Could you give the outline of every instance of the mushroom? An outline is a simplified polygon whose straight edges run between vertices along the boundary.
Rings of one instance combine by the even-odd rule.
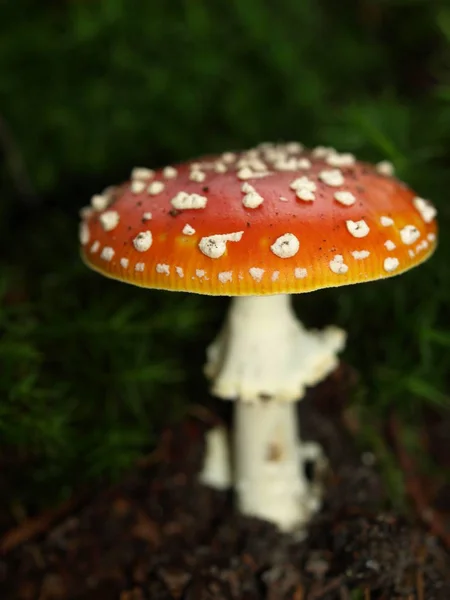
[[[375,280],[405,272],[430,257],[436,245],[435,207],[393,177],[392,166],[384,162],[374,166],[354,160],[353,155],[322,146],[307,152],[300,143],[264,144],[249,151],[211,156],[159,170],[135,168],[129,181],[93,197],[91,210],[83,210],[80,237],[85,264],[107,276],[142,287],[232,297],[225,325],[207,351],[205,372],[211,383],[212,394],[235,402],[233,485],[238,509],[244,514],[267,519],[288,532],[303,526],[320,504],[316,489],[303,474],[302,463],[314,449],[300,440],[294,404],[303,397],[308,386],[316,385],[335,369],[345,342],[345,332],[333,325],[322,331],[308,331],[296,317],[291,306],[291,294]],[[228,470],[212,465],[203,480],[216,481],[223,487]],[[224,461],[223,435],[212,436],[213,455]]]

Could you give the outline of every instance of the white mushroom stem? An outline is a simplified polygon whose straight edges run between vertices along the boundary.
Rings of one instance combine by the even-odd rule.
[[[338,362],[337,354],[345,344],[345,333],[336,327],[329,327],[322,331],[307,331],[297,319],[286,295],[253,297],[237,297],[232,300],[225,326],[207,352],[206,374],[212,380],[212,393],[223,398],[236,400],[235,417],[235,433],[234,479],[238,508],[243,514],[255,516],[275,522],[282,530],[292,530],[306,522],[318,501],[303,473],[302,453],[307,452],[298,435],[294,402],[303,397],[307,386],[315,385],[333,371]],[[217,451],[216,456],[225,456]]]
[[[206,375],[212,380],[212,393],[219,397],[253,403],[263,398],[276,397],[278,401],[294,401],[304,396],[306,386],[313,386],[324,379],[338,364],[337,354],[345,344],[345,331],[333,326],[328,327],[322,331],[313,330],[307,331],[296,317],[287,295],[236,297],[232,299],[226,323],[219,335],[207,351]]]
[[[305,460],[310,458],[309,445],[305,444],[305,455],[303,455],[294,403],[279,402],[272,400],[268,402],[251,403],[237,402],[235,414],[235,481],[237,505],[242,514],[258,517],[275,523],[283,532],[298,529],[307,522],[320,505],[319,487],[306,480],[304,469]]]

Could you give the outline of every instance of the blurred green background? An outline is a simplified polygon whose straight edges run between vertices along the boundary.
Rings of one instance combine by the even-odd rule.
[[[298,312],[309,326],[333,322],[349,330],[349,345],[344,357],[360,374],[353,401],[374,420],[396,408],[413,431],[426,405],[443,411],[449,400],[450,358],[450,203],[450,5],[430,0],[171,0],[64,0],[54,1],[0,0],[0,303],[0,484],[3,505],[27,512],[63,498],[83,483],[111,480],[151,447],[164,424],[182,414],[189,404],[208,401],[201,372],[204,350],[222,320],[226,300],[146,291],[107,280],[87,270],[78,259],[78,209],[105,186],[127,178],[132,166],[160,166],[205,153],[243,148],[268,140],[298,140],[307,145],[331,145],[369,160],[391,159],[399,176],[438,206],[441,237],[438,251],[426,265],[393,280],[297,297]],[[362,436],[380,452],[377,436],[369,429]]]

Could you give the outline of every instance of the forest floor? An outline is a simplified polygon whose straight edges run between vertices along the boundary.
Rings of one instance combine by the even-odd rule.
[[[208,428],[229,418],[229,414],[218,415],[203,407],[194,407],[184,421],[165,430],[154,453],[144,458],[121,482],[102,491],[78,497],[4,532],[0,540],[0,592],[1,600],[265,600],[394,600],[448,600],[450,596],[450,488],[438,474],[420,473],[415,460],[406,450],[394,415],[382,432],[402,469],[408,501],[407,515],[394,510],[375,455],[358,449],[353,441],[358,418],[346,408],[351,371],[345,364],[298,405],[303,438],[320,442],[330,461],[326,481],[326,496],[321,511],[315,516],[303,541],[281,534],[267,522],[241,517],[234,512],[231,494],[208,489],[197,482],[204,454],[204,435]],[[450,421],[430,415],[424,421],[423,448],[441,467],[449,468],[448,434]]]

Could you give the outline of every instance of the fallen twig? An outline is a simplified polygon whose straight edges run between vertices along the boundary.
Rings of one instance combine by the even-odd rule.
[[[85,492],[67,500],[58,506],[47,510],[34,517],[26,519],[17,526],[11,529],[4,534],[0,540],[0,555],[3,555],[11,551],[20,545],[38,536],[43,534],[54,524],[63,518],[80,505],[86,496]]]
[[[340,575],[331,580],[320,589],[313,591],[307,596],[307,600],[319,600],[325,597],[329,593],[337,590],[342,587],[345,579],[343,575]]]
[[[414,505],[414,507],[420,519],[425,523],[432,533],[439,538],[446,548],[450,550],[450,534],[445,525],[440,514],[430,506],[425,493],[417,466],[415,462],[407,451],[401,440],[402,426],[396,415],[392,414],[389,419],[388,426],[394,449],[396,455],[403,472],[406,490]]]
[[[0,556],[10,552],[22,544],[48,532],[58,521],[60,521],[77,509],[92,495],[92,491],[83,490],[58,506],[44,511],[36,516],[25,520],[17,526],[10,529],[0,538]],[[145,469],[154,464],[164,456],[159,446],[154,451],[136,461],[136,467],[139,469]],[[117,487],[116,483],[102,492],[101,495],[110,496]]]

